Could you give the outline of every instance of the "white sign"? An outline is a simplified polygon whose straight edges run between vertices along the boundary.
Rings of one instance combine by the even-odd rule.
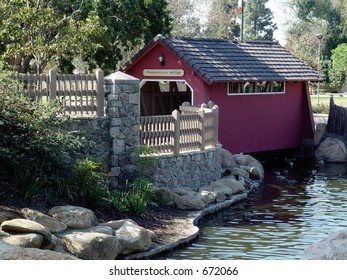
[[[151,76],[168,77],[183,77],[184,75],[184,70],[182,69],[144,69],[143,71],[143,75],[146,76]]]

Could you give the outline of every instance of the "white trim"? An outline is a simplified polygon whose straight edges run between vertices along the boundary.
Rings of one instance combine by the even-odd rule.
[[[229,91],[229,87],[230,83],[234,83],[232,82],[227,82],[227,96],[238,96],[261,95],[278,95],[285,94],[286,92],[286,83],[285,81],[281,81],[279,82],[283,82],[284,88],[283,92],[257,92],[239,93],[230,93]],[[254,83],[256,82],[249,81],[249,83]],[[278,82],[276,81],[270,81],[273,82]],[[241,81],[240,83],[242,83]]]
[[[139,87],[140,85],[140,91],[142,87],[146,82],[161,82],[159,81],[166,82],[185,82],[188,87],[190,88],[191,92],[191,105],[194,105],[194,89],[192,87],[186,80],[182,79],[142,79],[140,82]]]

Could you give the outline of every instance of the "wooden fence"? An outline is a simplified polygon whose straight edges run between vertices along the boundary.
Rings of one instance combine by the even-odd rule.
[[[32,100],[45,99],[58,99],[64,109],[65,114],[73,116],[94,116],[103,117],[105,113],[104,82],[104,75],[102,70],[98,69],[95,74],[58,74],[55,70],[51,69],[48,74],[20,74],[12,75],[13,79],[19,82],[16,86],[16,91],[27,96]]]
[[[141,145],[152,147],[156,149],[160,153],[169,153],[178,154],[181,152],[196,150],[204,150],[210,147],[215,147],[218,142],[218,107],[211,102],[206,105],[204,104],[200,107],[193,107],[186,103],[185,103],[180,107],[180,111],[177,110],[173,111],[172,115],[156,116],[151,116],[141,117],[140,132],[140,137]]]

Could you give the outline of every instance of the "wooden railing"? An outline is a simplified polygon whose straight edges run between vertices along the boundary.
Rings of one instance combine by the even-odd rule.
[[[140,140],[142,145],[152,147],[160,153],[168,153],[179,154],[180,152],[184,152],[196,150],[204,150],[207,148],[216,146],[218,142],[218,107],[211,102],[207,105],[204,104],[200,107],[193,107],[186,103],[185,103],[180,107],[180,111],[177,110],[173,111],[172,115],[158,116],[151,116],[141,117]]]
[[[14,80],[18,81],[16,91],[25,95],[33,100],[44,99],[58,99],[64,109],[65,114],[73,116],[96,116],[100,117],[104,116],[105,112],[104,83],[104,75],[102,70],[97,70],[95,74],[58,74],[55,70],[51,69],[48,74],[21,74],[11,75]]]

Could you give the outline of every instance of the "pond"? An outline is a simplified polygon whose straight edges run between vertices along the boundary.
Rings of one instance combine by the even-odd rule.
[[[255,260],[259,259],[272,260],[291,260],[300,259],[304,249],[313,243],[321,240],[331,234],[347,228],[347,168],[346,164],[321,163],[313,160],[293,158],[289,159],[277,157],[262,162],[265,170],[265,178],[263,186],[258,190],[250,195],[246,200],[233,205],[229,208],[204,218],[199,226],[201,230],[198,238],[194,242],[187,246],[179,248],[167,254],[164,259],[221,260]]]

